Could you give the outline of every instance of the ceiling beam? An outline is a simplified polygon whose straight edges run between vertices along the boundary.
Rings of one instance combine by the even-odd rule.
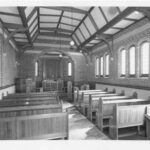
[[[37,31],[38,29],[37,26],[38,28],[38,23],[37,23],[30,33],[31,35],[33,33],[36,28],[37,28]],[[33,35],[32,36],[33,38]]]
[[[106,22],[106,23],[110,22],[108,20],[101,7],[99,7],[99,9],[101,13],[102,14],[104,19]]]
[[[36,20],[38,20],[38,16],[34,18],[34,19],[29,26],[29,29],[31,27]]]
[[[38,7],[35,7],[31,12],[27,18],[27,22],[32,18],[36,11],[37,12],[38,11]],[[37,13],[37,15],[38,15],[38,14]]]
[[[57,34],[53,32],[53,33],[44,32],[40,32],[39,36],[40,35],[47,36],[51,36],[56,37],[61,36],[63,38],[71,38],[70,35],[62,33],[57,33]]]
[[[0,15],[5,15],[15,17],[20,17],[19,14],[15,14],[6,12],[0,12]]]
[[[60,45],[60,40],[56,40],[42,39],[37,39],[33,42],[36,43],[41,43],[52,44],[56,44]],[[69,43],[69,41],[63,41],[65,40],[62,41],[61,39],[61,44],[66,45],[70,44]]]
[[[129,21],[135,21],[133,22],[137,21],[137,19],[125,18],[123,19]]]
[[[47,14],[40,14],[41,17],[60,17],[60,15]],[[63,15],[64,18],[71,19],[75,20],[80,22],[82,20],[77,18],[72,18],[68,16]]]
[[[56,51],[54,50],[59,51],[60,51],[60,48],[53,47],[51,46],[52,47],[42,46],[35,46],[32,48],[25,49],[29,51],[30,50],[43,51],[51,52],[52,51]],[[65,51],[65,52],[70,50],[70,48],[62,48],[61,46],[61,51]]]
[[[150,20],[150,8],[148,7],[135,7],[136,10],[142,13]]]
[[[42,28],[44,27],[40,28],[40,30],[55,31],[57,30],[59,32],[63,32],[70,33],[71,35],[72,31],[71,30],[63,29],[57,28],[59,29],[55,28],[51,28],[47,27]]]
[[[120,21],[134,11],[136,9],[133,7],[129,7],[122,12],[122,13],[117,16],[104,26],[96,32],[90,37],[80,45],[81,49],[83,47],[93,39],[95,38],[97,34],[100,35],[104,33],[102,32],[104,32],[113,26],[118,22]]]
[[[79,31],[84,39],[85,41],[86,39],[86,38],[82,32],[80,28],[79,27]]]
[[[92,16],[90,12],[95,8],[93,7],[92,7],[88,15],[88,16],[94,27],[97,32],[98,28],[98,27],[96,23],[95,22],[95,21]]]
[[[74,34],[79,27],[84,21],[89,14],[93,9],[93,7],[90,8],[90,9],[85,15],[78,25],[72,33],[71,36]]]
[[[83,22],[84,25],[86,29],[90,36],[91,36],[91,34],[86,24]]]
[[[18,11],[22,21],[24,27],[27,29],[25,33],[26,33],[29,43],[29,44],[33,45],[32,42],[32,41],[29,31],[26,17],[24,10],[22,7],[17,7],[18,9]]]
[[[57,22],[45,21],[41,21],[40,23],[55,24],[59,23]],[[77,27],[74,25],[70,24],[61,22],[60,24],[66,25],[68,26]]]
[[[43,8],[50,9],[64,11],[69,12],[73,13],[71,12],[75,13],[86,14],[87,12],[87,11],[73,7],[41,7]]]
[[[37,38],[39,34],[39,30],[38,30],[33,34],[32,38],[32,42],[34,42]]]
[[[40,11],[39,7],[37,11],[38,19],[38,33],[40,30]]]
[[[6,28],[13,29],[23,28],[23,25],[10,23],[3,22],[3,23]]]
[[[57,27],[56,32],[57,30],[58,29],[63,15],[64,11],[62,11],[58,22],[57,25],[56,29]]]

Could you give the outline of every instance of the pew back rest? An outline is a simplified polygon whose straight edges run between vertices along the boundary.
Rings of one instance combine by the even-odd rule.
[[[0,118],[8,117],[23,116],[31,115],[44,114],[53,113],[62,112],[62,105],[58,104],[56,105],[41,105],[31,106],[27,106],[11,107],[5,107],[0,109]]]
[[[36,100],[16,100],[10,101],[12,100],[6,101],[2,100],[1,102],[0,100],[0,107],[7,107],[18,106],[22,106],[37,105],[44,105],[48,104],[46,105],[51,104],[61,104],[61,101],[55,99],[51,100],[47,99],[49,100],[43,100],[40,99]]]
[[[16,117],[9,117],[1,118],[0,121],[0,139],[6,140],[11,139],[11,140],[20,139],[48,139],[63,138],[68,136],[68,114],[66,113],[55,113],[53,114],[48,114],[36,115]]]

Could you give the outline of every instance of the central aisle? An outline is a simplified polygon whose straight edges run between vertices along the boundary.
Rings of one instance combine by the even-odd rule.
[[[108,137],[104,134],[92,123],[84,116],[77,110],[75,108],[72,104],[65,102],[63,104],[63,109],[65,110],[67,109],[69,113],[69,140],[109,140],[109,137]]]

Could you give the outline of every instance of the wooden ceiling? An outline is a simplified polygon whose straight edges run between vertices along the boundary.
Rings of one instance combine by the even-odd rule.
[[[79,51],[82,49],[90,50],[97,45],[103,41],[98,36],[106,37],[110,37],[114,35],[140,20],[146,17],[150,18],[149,8],[127,7],[0,7],[0,19],[4,26],[12,36],[16,43],[19,49],[29,50],[36,51],[41,51],[45,49],[50,51],[55,50],[60,50],[65,51],[74,50]],[[72,39],[75,43],[75,46],[71,47],[69,43]]]

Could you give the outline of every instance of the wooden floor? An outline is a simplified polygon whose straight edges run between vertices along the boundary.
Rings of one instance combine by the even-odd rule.
[[[104,134],[92,123],[84,116],[77,110],[75,108],[73,105],[67,102],[64,102],[63,106],[64,112],[67,109],[69,113],[69,140],[109,140],[110,138]]]

